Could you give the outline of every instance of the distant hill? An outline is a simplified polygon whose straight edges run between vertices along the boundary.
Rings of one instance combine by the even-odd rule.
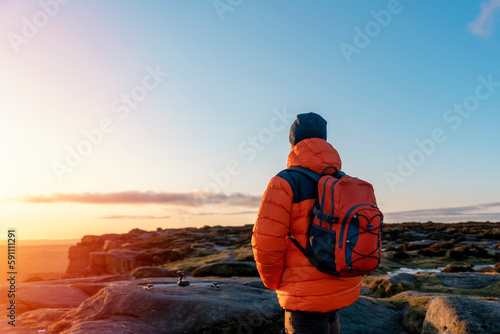
[[[64,274],[69,263],[68,256],[68,251],[70,246],[75,244],[78,240],[22,240],[17,243],[16,254],[16,266],[18,281],[23,281],[33,276],[38,276],[45,278],[57,277]],[[7,249],[6,240],[0,241],[0,253],[2,257],[7,257]],[[0,277],[3,278],[7,271],[7,261],[0,261]],[[0,285],[6,280],[2,279]]]

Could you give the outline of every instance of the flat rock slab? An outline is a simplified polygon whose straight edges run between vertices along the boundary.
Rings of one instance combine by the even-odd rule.
[[[447,297],[436,297],[429,303],[423,327],[422,334],[436,334],[440,333],[457,334],[500,334],[500,328],[498,321],[500,318],[500,301],[483,300],[462,296],[449,296]]]
[[[32,330],[36,330],[37,333],[45,333],[54,332],[53,324],[61,320],[66,314],[72,310],[67,308],[58,308],[54,309],[48,308],[44,308],[24,313],[18,317],[17,325],[16,326],[22,323],[23,327],[31,328]],[[53,330],[47,330],[47,328],[50,328]],[[40,330],[42,332],[37,332]]]
[[[436,277],[441,281],[443,285],[456,288],[465,289],[476,289],[483,288],[496,283],[500,281],[500,275],[496,274],[469,273],[437,273],[432,275]]]
[[[373,299],[365,297],[360,297],[355,303],[350,306],[339,311],[339,315],[341,324],[342,332],[352,334],[398,334],[405,333],[402,324],[403,320],[402,315],[393,310],[371,302]]]
[[[405,281],[411,283],[415,283],[416,281],[415,277],[413,274],[405,273],[399,273],[395,275],[388,278],[387,281],[391,283],[396,284],[402,281]]]
[[[130,274],[121,274],[117,275],[113,275],[93,276],[82,278],[67,278],[56,280],[52,280],[40,281],[33,283],[30,282],[29,284],[45,285],[60,285],[64,284],[85,283],[98,283],[115,282],[135,280],[134,276]],[[28,284],[22,283],[22,285],[28,285]]]
[[[20,287],[16,293],[16,300],[26,305],[29,309],[52,308],[74,308],[79,306],[83,301],[87,299],[90,295],[79,289],[65,285],[46,285],[31,284]]]
[[[259,319],[281,316],[283,312],[279,306],[275,292],[270,290],[260,288],[258,284],[247,284],[250,282],[237,282],[233,281],[220,282],[220,288],[199,285],[187,287],[168,286],[155,288],[151,291],[145,290],[142,285],[111,285],[102,289],[96,294],[85,301],[76,309],[71,310],[59,320],[63,333],[67,334],[146,333],[150,334],[161,333],[191,333],[229,319],[236,321],[242,333],[254,332],[264,323]],[[30,323],[35,323],[38,315],[41,324],[46,315],[33,311],[26,314],[21,325],[26,325],[28,318]],[[50,326],[59,326],[56,322]]]
[[[144,279],[124,284],[109,285],[87,299],[77,309],[41,309],[27,312],[19,317],[18,328],[30,328],[33,334],[45,329],[47,333],[56,328],[65,334],[95,334],[170,333],[175,334],[196,332],[204,328],[206,332],[219,333],[216,325],[229,320],[236,328],[234,333],[260,333],[269,321],[283,318],[284,312],[279,305],[275,292],[265,288],[259,279],[241,279],[233,278],[218,280],[220,288],[198,285],[186,287],[168,286],[154,288],[151,292],[142,288],[148,281]],[[361,333],[366,334],[379,333],[390,334],[403,333],[402,315],[378,304],[371,298],[361,297],[357,302],[339,312],[343,333]],[[154,279],[163,283],[167,279]]]
[[[108,319],[83,322],[79,323],[72,327],[69,333],[74,334],[89,334],[93,333],[108,334],[135,334],[146,333],[150,334],[169,333],[168,328],[163,328],[159,326],[155,326],[154,323],[145,323],[131,317],[118,316],[116,317],[112,317]]]

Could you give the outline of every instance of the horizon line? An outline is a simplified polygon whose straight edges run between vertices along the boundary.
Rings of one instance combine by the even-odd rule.
[[[429,220],[427,221],[414,221],[392,222],[383,222],[388,225],[401,224],[426,224],[430,223],[437,224],[468,224],[472,223],[483,224],[496,224],[500,223],[500,221],[489,221],[491,220],[482,221],[470,220],[466,221],[446,222],[442,222]],[[69,242],[80,242],[83,237],[88,235],[99,236],[111,233],[104,233],[100,234],[85,234],[78,238],[65,238],[57,239],[53,238],[49,239],[16,239],[16,246],[19,246],[18,242],[19,240],[31,242],[55,242],[62,243],[66,241]],[[240,227],[248,225],[255,225],[253,224],[244,224],[240,225],[203,225],[206,226],[213,227],[217,226],[228,227]],[[178,230],[186,228],[192,228],[199,229],[204,226],[199,227],[187,226],[185,227],[181,227],[163,228],[166,230]],[[3,239],[3,237],[0,237],[0,246],[6,245],[8,239]],[[122,233],[115,233],[118,234],[126,234],[129,232],[124,232]],[[155,230],[149,231],[145,230],[147,232],[155,232]]]

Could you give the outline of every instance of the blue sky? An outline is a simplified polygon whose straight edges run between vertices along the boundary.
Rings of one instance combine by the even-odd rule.
[[[1,29],[0,56],[3,75],[0,79],[0,137],[3,156],[0,219],[19,229],[26,238],[72,238],[87,234],[127,231],[134,228],[253,224],[261,194],[271,177],[286,167],[289,128],[296,114],[314,110],[328,120],[328,139],[343,157],[343,170],[372,183],[388,222],[428,221],[500,220],[499,140],[500,71],[497,65],[500,54],[499,33],[500,1],[345,1],[165,1],[62,1],[50,0],[17,2],[12,0],[0,2]]]

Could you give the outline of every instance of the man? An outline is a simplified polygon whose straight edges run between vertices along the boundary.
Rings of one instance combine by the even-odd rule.
[[[253,231],[252,246],[258,270],[265,286],[276,291],[280,305],[285,311],[285,332],[289,334],[313,333],[326,334],[342,333],[336,311],[352,304],[358,299],[361,287],[361,277],[340,277],[324,273],[315,268],[298,248],[291,241],[288,236],[290,232],[304,248],[307,242],[307,234],[314,202],[317,196],[317,183],[301,173],[284,170],[271,179],[263,196],[258,215]],[[326,121],[319,115],[314,113],[298,114],[291,127],[289,137],[291,145],[291,151],[288,157],[287,167],[300,166],[321,174],[327,166],[333,166],[341,171],[341,160],[339,154],[326,140]],[[335,174],[335,168],[327,168],[325,174]]]

